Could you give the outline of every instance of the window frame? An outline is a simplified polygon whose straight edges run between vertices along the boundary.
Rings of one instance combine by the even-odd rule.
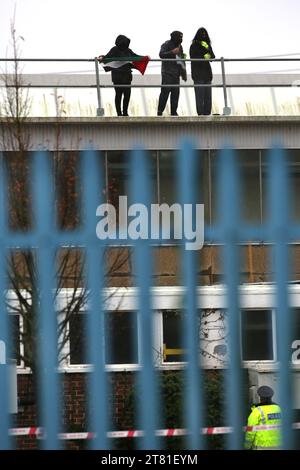
[[[273,364],[277,362],[277,332],[276,317],[276,313],[275,309],[271,308],[265,308],[259,307],[261,308],[241,308],[240,313],[240,348],[242,357],[241,359],[243,364],[249,364],[249,367],[254,364],[260,363],[269,364]],[[268,359],[258,360],[260,359],[252,360],[243,360],[243,349],[242,344],[243,336],[242,323],[241,319],[244,311],[251,312],[251,311],[255,312],[262,311],[269,311],[271,314],[271,326],[272,348],[272,353],[273,359]]]
[[[184,368],[186,363],[182,362],[170,363],[164,363],[161,359],[163,355],[163,331],[162,327],[163,321],[162,310],[181,309],[185,288],[180,286],[162,286],[152,288],[153,334],[153,360],[155,367],[164,370]],[[258,367],[270,369],[278,367],[277,359],[276,316],[275,308],[276,302],[276,285],[266,284],[239,285],[240,303],[241,309],[251,310],[267,309],[272,311],[272,332],[274,359],[267,361],[242,361],[243,367],[248,368]],[[137,288],[107,288],[103,290],[104,306],[105,310],[112,313],[116,311],[137,311]],[[226,309],[226,287],[221,285],[197,287],[197,306],[203,310],[211,309],[222,310]],[[66,358],[60,365],[58,370],[65,373],[86,372],[93,370],[90,364],[71,365]],[[111,364],[104,367],[106,371],[115,372],[140,370],[140,364]],[[289,285],[289,293],[290,307],[300,308],[300,285]],[[71,288],[61,289],[57,302],[57,309],[61,309]],[[141,333],[139,316],[137,312],[137,327],[138,357],[141,358]],[[29,369],[21,365],[17,366],[18,373],[29,373]],[[203,365],[204,369],[213,369],[224,368],[224,364],[212,366]],[[300,370],[300,360],[299,363],[291,363],[291,369]],[[8,297],[16,297],[10,292]],[[64,348],[69,348],[67,343]],[[20,327],[22,323],[21,317]],[[291,355],[293,351],[291,347]]]

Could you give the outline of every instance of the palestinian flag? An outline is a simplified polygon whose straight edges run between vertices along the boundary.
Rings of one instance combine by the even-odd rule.
[[[121,67],[125,64],[131,64],[132,68],[136,69],[143,75],[150,59],[149,56],[132,56],[127,58],[114,57],[103,58],[102,62],[104,70],[107,72]]]

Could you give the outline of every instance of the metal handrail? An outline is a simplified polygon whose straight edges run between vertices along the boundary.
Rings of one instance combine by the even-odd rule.
[[[97,88],[97,116],[104,116],[104,110],[101,101],[101,88],[116,88],[120,87],[141,88],[154,88],[171,87],[190,88],[201,87],[222,88],[224,99],[223,115],[231,115],[231,109],[228,105],[227,88],[260,88],[269,87],[269,84],[226,84],[225,62],[299,62],[300,58],[272,57],[232,58],[226,58],[222,57],[213,59],[195,58],[179,59],[183,62],[220,62],[221,66],[222,84],[193,84],[165,85],[161,84],[157,85],[134,85],[130,84],[126,85],[106,85],[100,84],[99,62],[97,57],[92,59],[70,58],[0,58],[0,62],[90,62],[94,62],[95,65],[96,85],[60,85],[60,88]],[[41,85],[19,84],[17,85],[22,88],[53,88],[53,85]],[[174,62],[178,59],[166,59],[156,58],[148,60],[151,62]],[[271,86],[276,88],[293,86],[292,82],[290,85],[286,84],[274,84]],[[15,84],[4,84],[9,88],[14,88]],[[118,60],[122,61],[122,57]]]
[[[264,58],[260,57],[256,58],[255,57],[249,58],[225,58],[219,57],[221,58],[207,59],[197,58],[193,58],[179,59],[184,62],[200,61],[221,62],[222,59],[226,62],[279,62],[300,61],[300,57],[298,58],[270,58],[268,57]],[[0,62],[94,62],[95,58],[86,59],[80,58],[0,58]],[[178,59],[166,59],[156,58],[154,59],[150,59],[150,62],[174,61]],[[122,58],[119,59],[122,60]]]

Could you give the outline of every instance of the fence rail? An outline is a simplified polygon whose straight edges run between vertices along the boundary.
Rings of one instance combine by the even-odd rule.
[[[7,183],[2,161],[0,176],[0,216],[1,226],[0,263],[0,289],[5,292],[6,251],[12,246],[35,247],[37,262],[36,290],[38,294],[38,328],[37,333],[39,361],[38,381],[39,424],[46,432],[41,444],[44,449],[60,449],[59,434],[61,430],[61,379],[57,371],[57,328],[53,297],[55,249],[66,245],[66,235],[59,232],[55,227],[53,212],[55,205],[52,195],[53,184],[47,154],[41,151],[35,154],[32,166],[33,205],[35,216],[35,229],[28,233],[17,234],[7,227]],[[87,401],[89,412],[89,429],[95,438],[91,440],[92,449],[108,449],[107,433],[111,426],[107,411],[109,398],[112,392],[105,369],[103,330],[105,322],[101,292],[104,286],[102,252],[110,241],[96,237],[96,210],[103,197],[98,189],[103,187],[103,177],[96,152],[87,151],[82,154],[81,167],[83,226],[80,231],[66,234],[70,246],[85,246],[87,263],[85,276],[90,302],[88,319],[88,358],[94,369],[89,373]],[[227,147],[221,151],[218,165],[219,185],[218,204],[220,217],[214,229],[215,236],[222,242],[223,263],[227,292],[229,363],[225,373],[226,379],[227,413],[226,422],[231,430],[227,443],[228,449],[238,449],[243,447],[242,396],[239,287],[240,283],[238,246],[242,235],[247,237],[247,227],[241,223],[239,205],[240,197],[236,158],[232,150]],[[275,146],[270,152],[269,205],[270,218],[260,230],[265,231],[266,237],[272,244],[276,292],[276,313],[278,328],[279,394],[282,411],[282,436],[284,449],[293,448],[291,378],[289,351],[292,323],[287,292],[289,267],[287,245],[292,239],[288,215],[289,202],[287,173],[284,152]],[[139,428],[144,431],[138,446],[144,449],[156,449],[160,446],[156,432],[162,412],[158,391],[157,377],[152,357],[153,345],[153,324],[151,290],[153,268],[151,239],[143,236],[132,239],[122,236],[122,245],[132,245],[136,286],[138,287],[138,304],[140,348],[139,358],[141,369],[134,386],[137,391],[135,404],[138,416]],[[186,351],[184,410],[187,448],[193,450],[203,448],[205,444],[199,430],[204,427],[204,408],[203,375],[199,363],[199,340],[197,323],[196,280],[196,255],[194,251],[185,249],[190,240],[184,231],[181,243],[181,279],[185,289],[183,300],[184,317],[182,330],[183,346]],[[196,155],[191,142],[184,141],[178,153],[177,162],[178,201],[181,206],[195,203],[195,193],[200,181],[196,179]],[[142,149],[137,148],[132,151],[131,180],[132,201],[150,209],[150,180],[146,157]],[[8,412],[9,382],[6,365],[0,363],[0,448],[6,449],[12,446],[9,436],[11,425]],[[0,323],[1,341],[9,345],[9,329],[5,301],[2,295]],[[165,241],[161,238],[155,244]]]

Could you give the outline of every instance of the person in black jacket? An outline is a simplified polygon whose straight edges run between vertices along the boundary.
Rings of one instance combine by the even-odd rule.
[[[185,82],[187,78],[186,73],[185,62],[181,60],[185,58],[181,44],[182,43],[183,35],[180,31],[173,31],[171,34],[171,39],[162,44],[159,55],[163,59],[176,59],[178,60],[162,62],[161,72],[162,74],[162,85],[178,85],[177,87],[162,87],[159,98],[157,115],[161,116],[165,108],[169,95],[171,95],[170,101],[171,101],[171,116],[177,116],[177,110],[180,90],[179,86],[181,76]]]
[[[190,59],[210,59],[215,58],[215,56],[211,46],[211,41],[206,29],[202,27],[197,31],[190,47]],[[210,62],[208,61],[191,61],[191,74],[195,85],[210,85],[213,77]],[[194,88],[195,92],[196,106],[198,115],[207,115],[211,114],[212,100],[211,86],[197,86]]]
[[[138,55],[129,49],[130,39],[123,35],[120,35],[116,38],[115,45],[105,56],[102,55],[97,58],[101,62],[105,59],[113,58],[117,60],[111,61],[111,65],[105,66],[105,71],[111,71],[112,77],[112,81],[114,85],[130,85],[132,81],[132,65],[129,60],[127,63],[125,60],[122,66],[122,62],[118,62],[117,58],[130,58]],[[118,116],[128,116],[128,109],[131,93],[131,89],[129,86],[125,87],[119,86],[115,88],[115,105]],[[123,97],[123,103],[121,102]]]

